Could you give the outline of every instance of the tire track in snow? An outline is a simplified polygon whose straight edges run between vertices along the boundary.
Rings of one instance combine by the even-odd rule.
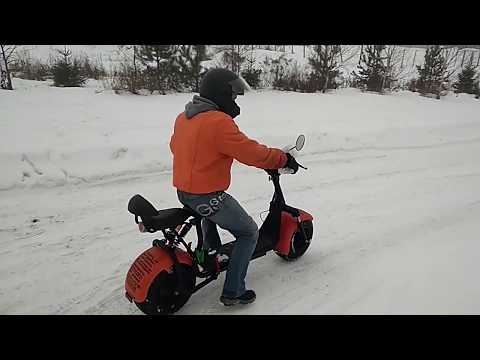
[[[21,161],[24,161],[28,163],[32,168],[37,175],[43,175],[43,174],[35,165],[28,157],[27,155],[23,153]]]
[[[474,144],[480,142],[480,137],[476,137],[476,138],[461,140],[447,142],[443,142],[425,145],[403,146],[384,147],[374,146],[365,146],[350,148],[340,148],[322,151],[307,152],[303,152],[303,155],[320,155],[332,153],[345,152],[355,152],[377,150],[385,151],[396,150],[419,150],[439,148],[444,147],[466,145],[470,144]]]

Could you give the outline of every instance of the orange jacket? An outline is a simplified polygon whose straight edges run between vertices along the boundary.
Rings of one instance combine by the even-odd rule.
[[[231,181],[231,167],[234,159],[248,165],[264,169],[276,169],[285,166],[287,158],[284,152],[278,149],[270,148],[251,139],[241,132],[231,117],[220,111],[201,112],[189,120],[183,112],[176,118],[174,130],[170,143],[170,148],[173,154],[173,185],[179,190],[190,193],[201,194],[227,190]]]

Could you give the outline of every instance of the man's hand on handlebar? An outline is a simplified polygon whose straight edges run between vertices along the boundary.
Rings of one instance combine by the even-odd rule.
[[[281,174],[294,174],[298,171],[299,167],[304,168],[302,169],[307,169],[307,168],[298,163],[294,157],[289,153],[285,153],[287,157],[287,161],[285,165],[281,168],[279,169],[265,169],[266,172],[271,176],[277,176]]]
[[[299,165],[295,159],[290,153],[286,153],[287,159],[287,161],[284,167],[289,169],[293,171],[291,172],[294,174],[298,171]]]

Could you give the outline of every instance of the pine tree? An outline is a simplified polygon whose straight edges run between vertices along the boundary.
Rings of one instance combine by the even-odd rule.
[[[312,54],[308,59],[309,63],[313,69],[313,72],[311,77],[313,86],[314,86],[315,90],[321,90],[324,94],[327,89],[332,89],[337,87],[336,79],[339,74],[339,67],[338,58],[341,53],[341,45],[314,45]]]
[[[241,75],[245,80],[252,88],[257,89],[260,85],[261,81],[262,69],[256,67],[256,60],[254,56],[254,49],[252,44],[250,54],[246,59],[246,67],[241,73]]]
[[[175,57],[175,64],[178,70],[178,77],[183,87],[184,85],[187,89],[195,92],[199,92],[199,86],[203,70],[201,63],[207,59],[206,50],[206,45],[180,45],[178,51]]]
[[[251,88],[256,89],[260,86],[262,70],[261,69],[257,69],[253,67],[250,67],[243,71],[242,71],[241,75]]]
[[[358,73],[354,71],[352,72],[357,84],[369,91],[382,92],[384,83],[392,80],[387,72],[387,68],[384,62],[386,58],[384,54],[386,47],[385,45],[368,45],[363,47],[363,51],[360,57],[360,61],[357,67],[359,68]]]
[[[57,50],[61,56],[57,59],[52,68],[53,79],[54,81],[54,86],[61,87],[81,87],[85,83],[87,79],[83,73],[81,64],[79,60],[74,58],[73,61],[71,58],[72,52],[66,48],[63,50]]]
[[[142,45],[138,47],[137,54],[140,61],[146,68],[144,75],[148,78],[147,79],[149,89],[152,93],[157,90],[164,94],[166,90],[174,89],[177,90],[176,81],[176,77],[178,76],[177,69],[174,63],[174,56],[177,50],[177,47],[172,45]]]
[[[446,69],[445,66],[445,60],[442,54],[442,49],[439,45],[435,45],[428,48],[425,54],[424,62],[423,66],[416,65],[419,77],[416,83],[417,88],[421,94],[430,93],[437,94],[438,99],[440,96],[440,88],[444,78]]]
[[[478,88],[478,81],[476,78],[476,74],[475,67],[472,63],[468,63],[462,70],[458,75],[458,80],[454,84],[455,92],[458,93],[477,94]]]

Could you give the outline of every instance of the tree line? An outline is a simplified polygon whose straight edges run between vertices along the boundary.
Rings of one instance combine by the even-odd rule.
[[[20,56],[13,60],[14,47],[1,45],[1,51],[6,70],[2,70],[4,88],[12,88],[10,72],[20,77],[42,80],[52,78],[55,86],[82,86],[88,78],[103,79],[105,85],[117,91],[127,91],[137,94],[142,90],[161,93],[190,91],[197,92],[201,78],[207,69],[202,66],[203,61],[217,59],[212,66],[226,67],[245,78],[252,88],[272,87],[280,90],[306,92],[324,92],[341,87],[353,87],[368,91],[383,93],[400,89],[406,89],[425,95],[432,95],[439,99],[444,92],[453,87],[455,92],[473,94],[480,96],[478,71],[479,64],[471,54],[470,59],[462,59],[461,70],[454,79],[457,68],[458,49],[434,45],[427,47],[422,65],[416,65],[416,77],[407,82],[403,81],[405,51],[398,46],[376,45],[363,45],[359,47],[340,45],[311,45],[307,56],[308,66],[301,66],[288,56],[286,51],[278,57],[266,58],[262,63],[254,56],[256,47],[252,45],[227,45],[214,47],[215,54],[209,53],[207,45],[124,45],[118,47],[119,59],[107,73],[101,63],[92,62],[87,58],[74,57],[67,47],[57,51],[57,56],[46,64]],[[356,68],[349,72],[345,70],[345,64],[358,57]]]

